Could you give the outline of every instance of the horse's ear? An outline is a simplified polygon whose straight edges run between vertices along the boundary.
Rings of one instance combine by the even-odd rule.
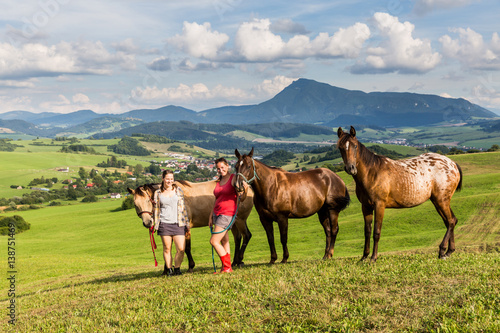
[[[356,131],[354,127],[352,125],[350,128],[350,133],[351,137],[355,137],[356,135]]]
[[[127,190],[130,194],[134,195],[135,194],[135,190],[132,189],[127,187]]]
[[[241,155],[237,149],[235,149],[235,155],[238,159],[239,161],[241,159]]]
[[[248,153],[248,157],[252,158],[253,156],[254,151],[254,147],[253,146],[249,154]]]
[[[338,137],[340,138],[344,133],[341,126],[340,128],[339,126],[337,133]]]

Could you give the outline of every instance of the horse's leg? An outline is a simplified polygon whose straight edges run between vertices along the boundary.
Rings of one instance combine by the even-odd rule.
[[[287,260],[289,256],[288,247],[287,249],[287,244],[288,234],[287,236],[288,230],[288,218],[282,216],[278,218],[278,223],[280,234],[280,240],[282,245],[283,251],[283,258],[281,262],[282,263],[287,263]]]
[[[432,201],[437,211],[442,218],[447,228],[444,238],[439,247],[439,258],[442,259],[447,257],[451,255],[455,251],[454,230],[455,225],[458,221],[450,207],[449,200],[439,200],[434,197],[431,197],[431,201]]]
[[[192,256],[191,249],[191,237],[185,239],[185,253],[188,259],[189,264],[188,271],[189,272],[193,272],[193,268],[195,267],[195,263]]]
[[[248,228],[246,221],[246,219],[244,220],[237,218],[236,222],[240,235],[242,235],[242,243],[239,252],[238,264],[239,266],[243,266],[244,264],[243,260],[244,258],[244,254],[247,246],[252,235]]]
[[[318,211],[318,215],[320,222],[323,226],[326,238],[325,253],[323,259],[327,259],[332,257],[333,254],[333,250],[331,246],[331,228],[328,213],[324,207]]]
[[[242,237],[238,227],[231,229],[233,235],[234,243],[234,249],[232,266],[234,267],[239,266],[240,262],[240,251],[241,241]]]
[[[375,207],[375,219],[373,235],[374,244],[373,245],[373,250],[372,254],[371,261],[374,262],[377,260],[378,254],[378,244],[380,239],[382,226],[382,223],[385,211],[385,205],[382,203],[377,203]]]
[[[364,218],[364,230],[365,242],[362,260],[364,260],[369,256],[370,252],[370,240],[372,229],[373,211],[373,207],[362,204],[362,211]]]
[[[452,216],[453,226],[451,229],[450,237],[449,240],[448,249],[445,255],[445,257],[449,257],[456,249],[455,247],[454,230],[455,227],[458,222],[458,220],[454,214],[450,206],[450,211]]]
[[[337,210],[330,209],[329,212],[329,216],[331,235],[331,243],[330,248],[329,255],[328,259],[332,257],[334,253],[334,248],[338,231],[339,231],[338,218],[340,212],[336,211]]]
[[[269,246],[270,247],[271,257],[270,264],[274,264],[277,258],[277,255],[274,240],[273,220],[268,219],[266,218],[260,217],[261,224],[262,224],[266,232],[267,237]]]

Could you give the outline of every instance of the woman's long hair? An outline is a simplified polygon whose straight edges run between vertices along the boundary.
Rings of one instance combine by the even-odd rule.
[[[229,164],[225,158],[223,157],[221,157],[215,160],[215,165],[217,168],[217,164],[221,162],[228,166],[229,166]],[[220,182],[222,179],[222,175],[219,175],[219,179],[218,177],[217,182]]]

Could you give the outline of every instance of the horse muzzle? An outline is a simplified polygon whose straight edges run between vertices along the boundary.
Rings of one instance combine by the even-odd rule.
[[[141,219],[142,217],[143,226],[146,228],[151,228],[151,227],[153,224],[153,219],[149,216],[151,215],[146,214],[142,214]]]
[[[344,166],[344,170],[345,170],[347,174],[352,175],[353,175],[353,176],[357,174],[357,170],[355,166],[356,165],[350,164]]]

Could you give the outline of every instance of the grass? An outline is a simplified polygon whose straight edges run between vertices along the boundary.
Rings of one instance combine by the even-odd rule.
[[[193,274],[170,278],[158,277],[156,272],[139,268],[111,270],[106,274],[74,274],[71,278],[54,281],[38,290],[34,289],[18,298],[20,315],[16,327],[19,331],[65,331],[86,332],[90,331],[131,332],[153,331],[176,332],[237,332],[386,331],[494,332],[500,330],[498,289],[500,285],[498,274],[499,258],[497,254],[468,254],[460,253],[450,260],[442,261],[429,254],[408,254],[382,257],[376,264],[360,263],[355,258],[341,258],[325,261],[311,259],[284,265],[253,265],[236,270],[232,274],[213,276],[209,269],[199,270]]]
[[[500,330],[499,264],[500,256],[500,152],[452,156],[464,169],[464,189],[453,196],[452,206],[459,220],[456,230],[457,251],[449,260],[437,260],[437,247],[445,232],[444,225],[430,202],[412,209],[386,210],[377,263],[359,262],[363,245],[363,226],[359,203],[355,197],[352,177],[339,172],[349,188],[354,202],[340,215],[340,229],[333,259],[322,262],[325,242],[323,231],[315,216],[301,220],[290,220],[289,233],[290,264],[266,265],[270,258],[266,236],[254,210],[247,223],[253,235],[245,256],[246,267],[227,275],[213,275],[208,228],[193,229],[193,255],[197,264],[194,273],[172,278],[158,277],[160,270],[154,267],[148,235],[133,210],[119,211],[121,201],[108,199],[97,203],[55,207],[4,214],[9,215],[19,214],[32,225],[31,230],[16,236],[16,286],[17,324],[13,327],[7,324],[7,291],[0,295],[0,308],[4,309],[0,330],[35,331],[191,331],[291,332],[322,331],[397,331],[492,332]],[[0,265],[7,268],[7,237],[1,237]],[[46,166],[44,159],[35,159],[33,168]],[[2,279],[0,283],[1,290],[8,291],[8,280]],[[279,260],[282,252],[275,229]]]
[[[494,144],[500,144],[500,136],[498,132],[486,133],[479,125],[468,125],[464,126],[453,126],[447,127],[445,126],[433,127],[399,128],[395,130],[388,130],[380,131],[369,128],[362,129],[357,131],[357,136],[365,140],[374,139],[378,140],[385,139],[391,139],[401,137],[410,140],[414,143],[430,144],[434,145],[447,144],[453,142],[457,142],[459,146],[472,146],[478,148],[488,149]]]

